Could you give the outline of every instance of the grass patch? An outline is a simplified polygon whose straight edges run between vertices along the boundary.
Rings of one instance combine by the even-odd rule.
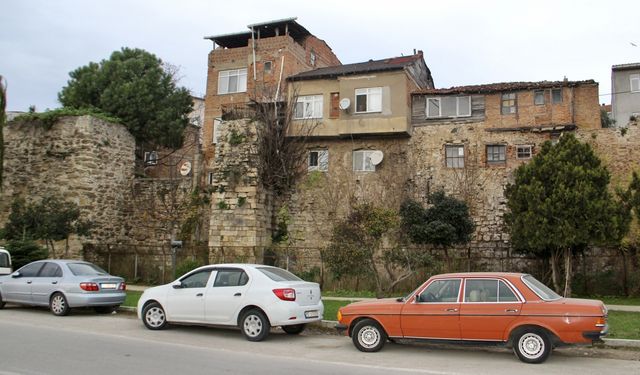
[[[640,313],[632,312],[609,311],[608,315],[609,333],[608,338],[621,339],[633,339],[640,340]]]
[[[337,312],[340,307],[347,305],[355,301],[341,301],[327,300],[323,300],[324,308],[324,320],[328,320],[335,321],[337,320]]]
[[[132,307],[136,307],[139,299],[141,296],[143,292],[139,291],[134,291],[128,290],[126,293],[126,297],[125,301],[122,306]]]

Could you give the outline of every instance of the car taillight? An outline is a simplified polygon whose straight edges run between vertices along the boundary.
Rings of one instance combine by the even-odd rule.
[[[295,301],[296,299],[296,294],[294,289],[289,288],[285,288],[283,289],[274,289],[273,291],[276,296],[282,300],[287,301]]]
[[[606,318],[604,317],[600,317],[596,322],[595,326],[598,327],[605,327],[606,325]]]
[[[98,291],[99,289],[98,284],[93,282],[82,282],[84,283],[80,283],[80,288],[86,291]]]
[[[119,287],[118,289],[124,291],[126,291],[126,283],[124,282],[122,282]]]
[[[340,308],[337,313],[337,318],[338,322],[341,322],[342,320],[342,314]]]

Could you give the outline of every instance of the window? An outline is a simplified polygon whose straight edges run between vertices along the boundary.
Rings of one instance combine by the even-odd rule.
[[[185,277],[180,280],[182,288],[205,288],[209,278],[212,270],[204,270],[193,273]]]
[[[219,119],[214,119],[213,126],[213,135],[212,142],[213,144],[217,144],[219,142],[221,129],[222,125],[222,121],[218,120]]]
[[[522,277],[523,282],[535,293],[543,300],[554,300],[562,298],[562,297],[549,288],[541,282],[536,279],[530,275],[526,275]]]
[[[317,150],[310,150],[308,156],[308,171],[328,171],[328,150],[324,149]]]
[[[486,152],[487,162],[491,164],[498,164],[506,162],[506,145],[487,145],[486,148]]]
[[[640,92],[640,74],[631,74],[630,77],[630,91],[633,92]]]
[[[464,153],[464,145],[445,145],[445,153],[446,167],[451,168],[464,168],[464,160],[465,162]]]
[[[371,156],[376,150],[357,150],[353,152],[353,171],[375,171],[375,166],[371,161]]]
[[[355,90],[356,100],[356,113],[381,112],[382,96],[382,87],[377,87],[375,88],[369,88],[357,89]]]
[[[44,263],[42,262],[38,262],[40,263],[35,263],[29,264],[19,269],[20,275],[26,277],[35,277]]]
[[[108,275],[108,273],[99,267],[93,264],[89,263],[68,263],[67,266],[75,276],[101,276]]]
[[[532,146],[530,145],[518,145],[516,149],[516,153],[517,159],[530,159],[532,156]]]
[[[210,172],[209,171],[207,180],[209,185],[213,185],[214,181],[214,172]]]
[[[220,71],[218,81],[218,95],[225,94],[242,92],[246,92],[247,82],[247,68],[242,68],[244,69],[239,69]]]
[[[461,97],[450,97],[428,98],[427,101],[427,118],[446,117],[467,117],[471,116],[471,96],[463,96]]]
[[[535,90],[534,93],[534,104],[537,105],[544,105],[545,103],[544,90]]]
[[[55,263],[47,262],[41,270],[39,274],[40,277],[62,277],[62,271],[60,267],[56,264]]]
[[[562,93],[562,89],[560,88],[558,89],[553,89],[551,90],[552,96],[552,103],[556,104],[558,103],[562,103],[563,99]]]
[[[519,300],[511,289],[502,280],[488,279],[469,279],[466,281],[465,292],[465,302],[473,302],[477,303],[482,302],[519,302]]]
[[[9,256],[5,253],[0,253],[0,267],[2,268],[6,268],[10,267],[10,265]]]
[[[264,62],[264,72],[267,73],[271,73],[272,69],[272,63],[271,61],[268,61]]]
[[[294,119],[305,119],[322,118],[323,106],[323,95],[310,95],[308,96],[301,96],[297,98],[297,100],[294,111]]]
[[[144,161],[145,165],[157,165],[158,156],[156,151],[153,151],[149,152],[145,152],[144,157]]]
[[[517,113],[517,109],[516,94],[514,93],[508,93],[506,94],[502,94],[501,101],[501,112],[503,115],[508,114],[513,114]]]
[[[418,297],[417,302],[443,302],[454,303],[458,301],[459,292],[461,283],[461,279],[451,279],[449,280],[436,280],[427,286]]]
[[[283,269],[278,268],[274,267],[258,267],[257,269],[272,280],[277,282],[284,281],[301,281],[303,280],[290,272]]]
[[[315,51],[312,49],[310,53],[310,64],[311,66],[315,66],[316,64],[316,56],[317,58]]]
[[[213,286],[216,287],[241,286],[246,285],[248,281],[248,275],[242,270],[218,270],[215,281]]]

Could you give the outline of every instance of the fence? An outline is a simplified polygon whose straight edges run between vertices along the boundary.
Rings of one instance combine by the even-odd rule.
[[[306,280],[319,282],[325,290],[375,290],[372,277],[349,277],[338,280],[333,276],[323,260],[322,249],[314,248],[292,247],[279,249],[256,247],[214,247],[187,245],[175,254],[178,268],[186,261],[193,261],[188,265],[216,263],[258,263],[272,265],[287,269]],[[638,265],[639,255],[637,251],[625,252],[609,249],[593,249],[574,258],[574,292],[583,295],[640,295],[640,269]],[[471,272],[496,271],[530,273],[550,285],[550,267],[546,260],[511,253],[509,249],[449,249],[450,262],[445,262],[441,251],[433,249],[413,248],[409,251],[429,251],[435,261],[431,266],[420,271],[396,287],[397,292],[409,291],[431,275],[445,272],[446,264],[451,264],[449,271]],[[111,273],[125,277],[128,281],[149,284],[167,283],[175,278],[172,272],[172,253],[169,247],[154,246],[101,244],[97,246],[86,246],[84,252],[85,259],[100,265]],[[379,263],[378,268],[382,269],[383,265]]]

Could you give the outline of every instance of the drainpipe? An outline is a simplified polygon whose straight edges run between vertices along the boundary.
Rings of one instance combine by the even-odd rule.
[[[255,42],[254,30],[252,26],[251,28],[252,38],[252,48],[253,66],[253,70],[254,82],[257,78],[256,61],[256,55],[255,51],[256,47]]]
[[[284,65],[284,61],[285,55],[281,56],[281,62],[280,66],[281,66],[279,77],[279,79],[274,100],[275,113],[276,117],[276,122],[277,120],[277,101],[279,97],[280,88],[282,80]]]

